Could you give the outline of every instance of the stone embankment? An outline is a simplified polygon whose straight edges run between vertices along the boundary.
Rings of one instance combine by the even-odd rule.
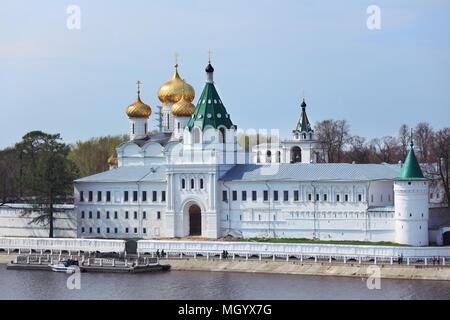
[[[160,263],[166,263],[171,265],[171,270],[196,271],[244,272],[257,273],[293,274],[300,275],[335,276],[342,276],[366,278],[374,275],[373,265],[367,264],[349,263],[345,264],[339,263],[331,263],[325,262],[309,263],[278,261],[248,261],[239,259],[233,260],[207,259],[190,259],[163,259]],[[438,266],[402,265],[378,264],[381,278],[401,279],[442,280],[450,280],[450,267],[446,266]]]
[[[247,260],[238,258],[234,260],[230,259],[225,260],[216,258],[207,259],[203,258],[193,259],[195,258],[172,258],[168,259],[161,259],[161,264],[171,264],[171,270],[178,271],[203,271],[236,272],[263,273],[303,275],[330,276],[341,276],[366,278],[374,275],[374,265],[366,263],[360,265],[356,262],[349,263],[321,261],[316,262],[284,261],[272,261],[272,259],[264,259],[260,261],[257,259],[251,259]],[[381,278],[417,280],[450,280],[450,266],[424,265],[415,265],[380,263],[376,265],[379,269]],[[0,254],[0,264],[6,264],[15,259],[16,254]]]

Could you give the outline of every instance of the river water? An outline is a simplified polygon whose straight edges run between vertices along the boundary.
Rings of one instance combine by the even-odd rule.
[[[381,279],[381,289],[368,290],[365,279],[342,277],[244,273],[217,272],[175,271],[159,273],[123,274],[105,273],[80,273],[80,289],[68,289],[66,283],[70,274],[40,271],[7,270],[5,265],[0,265],[0,299],[201,299],[222,299],[226,300],[241,299],[390,299],[450,299],[450,281],[402,280]]]

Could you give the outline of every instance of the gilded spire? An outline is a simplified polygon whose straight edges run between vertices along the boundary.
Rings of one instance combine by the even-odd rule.
[[[211,52],[212,54],[211,50],[209,50],[207,51],[208,55],[208,62],[210,65],[211,61]]]

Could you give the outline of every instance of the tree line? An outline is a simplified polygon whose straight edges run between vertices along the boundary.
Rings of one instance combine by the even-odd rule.
[[[444,191],[443,203],[448,206],[450,202],[449,179],[450,133],[450,128],[444,128],[439,130],[435,130],[426,122],[420,122],[413,128],[409,128],[406,124],[400,126],[397,136],[385,136],[369,140],[360,136],[350,134],[350,127],[346,120],[334,120],[330,119],[315,123],[315,131],[316,137],[321,146],[328,151],[328,158],[329,162],[383,163],[396,163],[405,161],[410,149],[411,135],[411,129],[413,133],[414,149],[416,156],[421,164],[424,175],[428,178],[432,179],[431,183],[431,187],[436,187],[438,184]]]
[[[121,136],[112,136],[90,139],[84,142],[79,141],[72,145],[65,144],[59,134],[48,134],[41,131],[32,131],[23,136],[22,141],[16,143],[13,147],[0,150],[0,206],[9,203],[23,203],[22,216],[29,215],[33,212],[37,213],[30,222],[49,226],[49,237],[54,237],[54,224],[55,214],[64,211],[62,204],[73,203],[73,181],[77,178],[108,170],[107,158],[113,154],[115,146],[128,139],[127,135]]]

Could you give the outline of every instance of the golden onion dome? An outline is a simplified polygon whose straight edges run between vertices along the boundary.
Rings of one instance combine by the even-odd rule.
[[[151,114],[151,108],[140,100],[139,91],[138,92],[137,100],[132,104],[127,107],[126,113],[128,117],[133,118],[148,118]]]
[[[109,166],[116,166],[117,168],[118,164],[118,159],[112,156],[108,158],[107,162]]]
[[[167,82],[160,87],[158,91],[158,97],[160,101],[164,104],[173,104],[181,100],[183,88],[183,86],[185,87],[184,92],[185,90],[185,98],[190,102],[192,102],[195,96],[195,92],[192,86],[188,84],[183,80],[180,77],[177,70],[179,64],[175,64],[175,72],[172,78]]]
[[[171,107],[171,113],[176,117],[190,117],[194,112],[195,108],[196,108],[194,104],[193,104],[187,100],[185,95],[183,95],[181,99]]]

